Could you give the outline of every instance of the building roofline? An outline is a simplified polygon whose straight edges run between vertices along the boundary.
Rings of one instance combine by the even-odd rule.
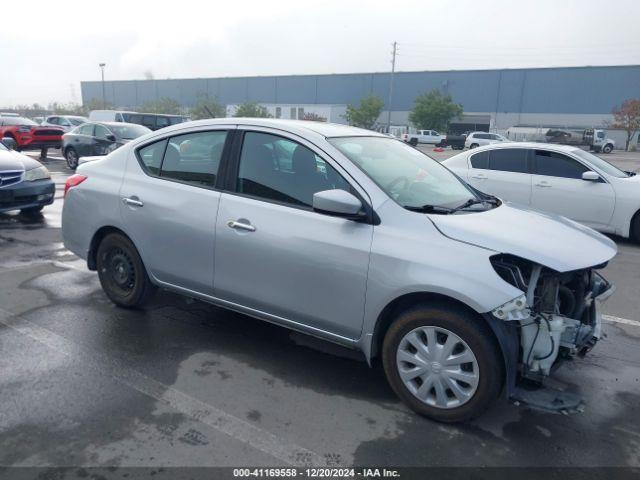
[[[203,80],[244,79],[264,79],[317,77],[342,76],[375,75],[389,75],[389,71],[326,73],[294,74],[260,75],[230,76],[194,77],[143,79],[138,78],[126,79],[105,80],[105,83],[129,82],[136,81],[143,82],[166,81]],[[395,75],[410,74],[441,73],[495,72],[518,71],[564,70],[569,70],[611,68],[640,68],[639,64],[629,64],[625,65],[594,65],[572,66],[532,67],[494,68],[469,69],[423,70],[395,71]],[[101,80],[84,80],[80,83],[102,83]]]

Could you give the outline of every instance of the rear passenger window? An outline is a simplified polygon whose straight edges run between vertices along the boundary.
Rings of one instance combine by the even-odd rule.
[[[489,151],[489,169],[498,171],[502,171],[520,173],[528,173],[527,160],[527,149],[508,149],[498,149]]]
[[[227,135],[227,131],[208,131],[177,136],[170,138],[162,164],[160,176],[196,186],[215,187],[216,179]]]
[[[489,169],[489,154],[487,150],[483,152],[477,153],[471,156],[471,164],[472,168],[477,169]]]
[[[167,139],[148,145],[137,152],[143,167],[147,172],[155,176],[159,175],[163,157],[167,142]]]
[[[554,152],[541,150],[535,150],[535,157],[536,173],[540,175],[553,176],[558,177],[578,179],[582,179],[582,173],[589,170],[584,165],[562,154]]]

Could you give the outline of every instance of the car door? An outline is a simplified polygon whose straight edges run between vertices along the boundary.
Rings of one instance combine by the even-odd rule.
[[[529,166],[527,150],[519,148],[498,148],[491,150],[487,150],[473,154],[469,158],[470,169],[468,179],[470,184],[482,192],[497,196],[504,200],[524,205],[531,205],[532,181]]]
[[[213,294],[214,253],[216,220],[220,196],[217,186],[219,166],[233,127],[212,129],[167,137],[142,146],[136,150],[128,160],[120,194],[122,218],[127,232],[132,238],[139,251],[149,273],[159,281],[183,289],[184,293],[195,292],[206,295]]]
[[[610,184],[603,179],[597,182],[582,180],[582,173],[590,169],[582,163],[573,157],[558,152],[542,149],[536,149],[532,151],[534,173],[532,180],[532,207],[539,210],[557,213],[595,228],[601,228],[609,224],[615,205],[615,194]]]
[[[75,134],[71,145],[76,151],[79,156],[88,156],[93,155],[93,139],[95,124],[92,123],[88,123],[81,126],[77,130]]]
[[[115,136],[105,125],[96,124],[94,132],[94,136],[93,143],[92,147],[93,155],[105,155],[109,153],[115,149],[116,143]]]
[[[234,304],[269,314],[278,322],[288,324],[292,322],[353,339],[360,336],[363,318],[368,264],[373,231],[372,225],[318,213],[311,208],[313,193],[336,188],[349,190],[365,199],[364,192],[352,186],[340,169],[310,144],[298,138],[266,129],[256,129],[243,131],[242,146],[235,162],[228,192],[222,193],[216,230],[215,281],[216,296]]]

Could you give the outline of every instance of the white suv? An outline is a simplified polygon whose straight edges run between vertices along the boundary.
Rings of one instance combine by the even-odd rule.
[[[506,138],[498,134],[489,133],[485,132],[473,132],[468,134],[465,141],[465,147],[470,149],[495,143],[506,141],[508,141]]]

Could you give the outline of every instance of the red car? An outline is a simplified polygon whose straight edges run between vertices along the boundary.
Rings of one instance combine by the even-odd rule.
[[[47,153],[47,148],[60,148],[62,144],[62,136],[64,132],[61,128],[49,126],[41,126],[29,119],[17,116],[0,116],[0,138],[12,138],[16,143],[16,151],[41,149],[41,157],[45,158]]]

